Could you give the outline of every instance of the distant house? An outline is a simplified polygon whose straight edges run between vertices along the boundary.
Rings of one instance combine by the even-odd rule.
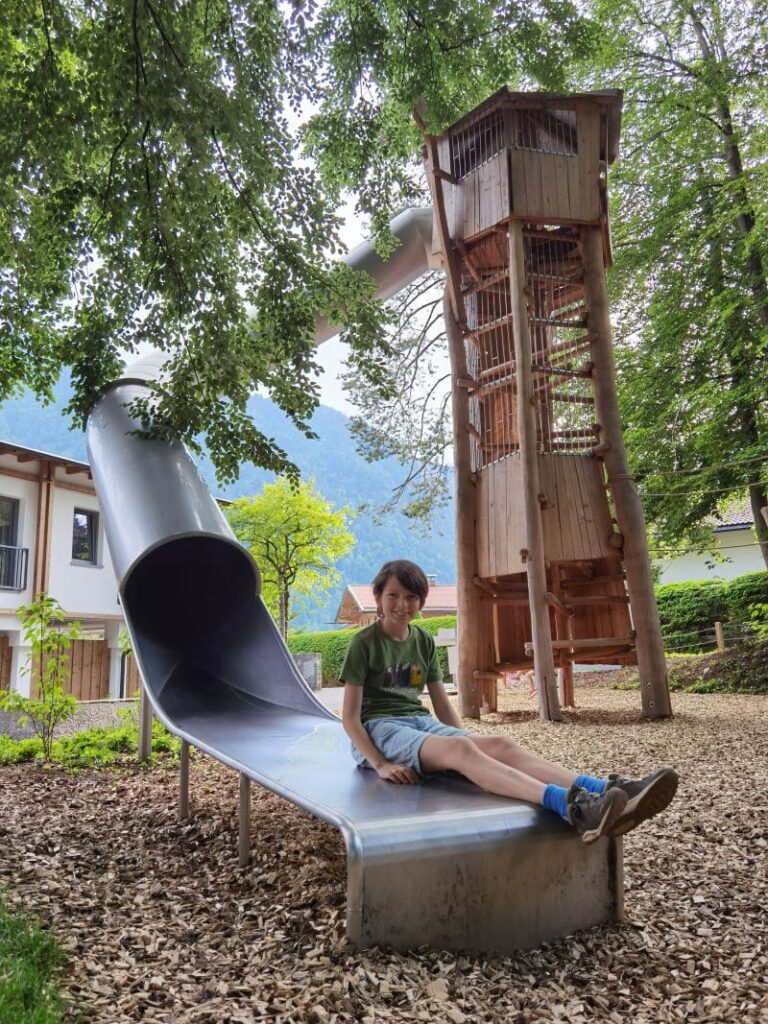
[[[0,689],[13,688],[28,696],[31,680],[23,671],[29,660],[30,650],[23,642],[17,608],[32,601],[35,595],[43,591],[60,603],[69,621],[78,620],[93,639],[77,640],[72,651],[72,692],[82,700],[121,696],[125,687],[123,654],[117,638],[124,625],[116,584],[90,468],[87,463],[0,441]]]
[[[349,584],[346,588],[337,613],[335,621],[345,626],[354,627],[368,625],[376,620],[376,604],[370,585]],[[423,617],[433,617],[445,615],[455,615],[457,609],[456,584],[444,585],[430,583],[430,589],[422,613]]]
[[[714,529],[715,543],[714,551],[720,554],[725,561],[716,560],[708,553],[698,553],[684,550],[684,545],[680,545],[681,551],[675,555],[673,545],[668,558],[654,560],[654,565],[660,569],[659,583],[685,582],[690,580],[713,578],[730,579],[748,572],[765,571],[766,567],[756,538],[750,505],[747,500],[735,502],[719,515]]]

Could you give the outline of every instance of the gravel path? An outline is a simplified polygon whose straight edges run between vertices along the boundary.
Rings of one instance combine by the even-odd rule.
[[[430,1021],[434,1024],[550,1024],[554,1022],[764,1024],[768,1019],[768,697],[676,695],[674,720],[655,724],[640,721],[637,693],[579,688],[579,708],[565,725],[541,724],[524,696],[503,694],[501,711],[483,722],[483,731],[512,734],[520,742],[572,767],[598,772],[612,767],[636,774],[666,762],[681,770],[681,790],[672,808],[625,839],[627,921],[619,925],[590,930],[515,957],[492,959],[421,950],[406,956],[375,948],[362,954],[346,948],[343,931],[345,864],[342,842],[334,830],[254,786],[253,827],[254,861],[245,871],[237,868],[237,776],[203,755],[192,759],[193,820],[179,824],[174,807],[177,774],[172,765],[76,773],[22,766],[0,769],[0,887],[9,891],[11,902],[37,912],[54,928],[69,954],[68,994],[87,1022],[101,1024],[251,1024],[262,1021],[320,1024]]]

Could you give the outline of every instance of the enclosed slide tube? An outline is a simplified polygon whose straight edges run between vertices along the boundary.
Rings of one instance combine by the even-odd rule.
[[[418,786],[398,786],[380,781],[374,772],[355,769],[341,723],[314,695],[301,676],[261,598],[259,572],[248,551],[239,544],[182,444],[141,436],[128,408],[135,399],[148,396],[159,367],[151,358],[114,383],[95,403],[87,424],[88,451],[132,646],[153,711],[175,735],[341,830],[348,854],[347,936],[357,946],[384,944],[400,949],[426,944],[441,948],[508,953],[618,916],[620,893],[615,845],[604,841],[585,847],[560,820],[534,807],[482,793],[465,780],[445,775]],[[399,271],[405,283],[417,276],[414,253]],[[421,210],[400,224],[425,224]],[[392,276],[382,288],[397,288]]]

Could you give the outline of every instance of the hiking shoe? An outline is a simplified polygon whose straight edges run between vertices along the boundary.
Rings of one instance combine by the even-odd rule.
[[[615,774],[609,774],[605,792],[623,792],[627,798],[627,803],[613,829],[613,835],[620,836],[628,832],[644,821],[663,811],[671,802],[677,790],[679,779],[677,773],[672,768],[662,768],[640,780],[624,779]]]
[[[628,797],[621,789],[615,786],[601,794],[594,793],[576,786],[572,784],[567,795],[567,820],[581,836],[583,843],[591,843],[604,835],[612,835],[614,825],[620,818],[628,803]]]

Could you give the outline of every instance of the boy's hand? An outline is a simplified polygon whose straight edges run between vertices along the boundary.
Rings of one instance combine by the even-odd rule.
[[[376,768],[377,773],[380,778],[394,783],[407,784],[418,784],[419,779],[416,773],[407,765],[388,762],[384,762],[382,765]]]

